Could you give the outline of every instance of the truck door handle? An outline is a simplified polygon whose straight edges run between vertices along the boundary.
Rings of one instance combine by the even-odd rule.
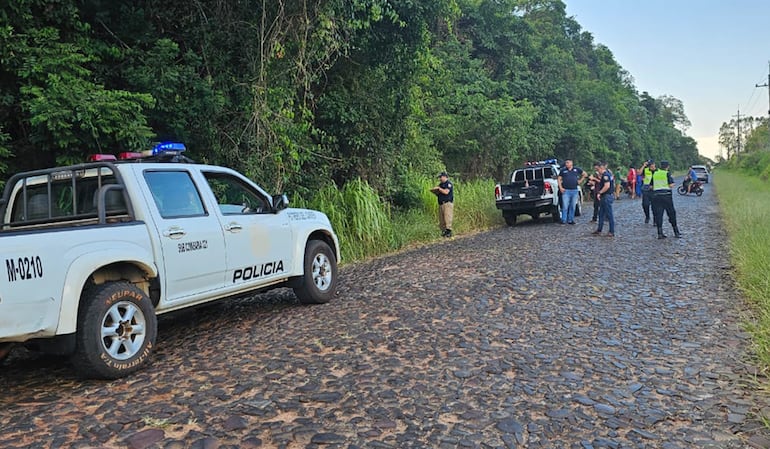
[[[225,230],[229,231],[230,232],[236,233],[242,230],[242,225],[239,225],[241,224],[234,222],[232,222],[225,225]]]
[[[163,235],[170,238],[174,239],[178,239],[186,235],[186,233],[183,228],[177,227],[173,227],[163,231]]]

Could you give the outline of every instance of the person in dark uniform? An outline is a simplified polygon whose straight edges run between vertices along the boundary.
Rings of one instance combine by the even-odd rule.
[[[446,172],[442,172],[439,176],[440,182],[438,186],[433,188],[432,191],[437,195],[439,207],[439,224],[443,237],[452,237],[453,213],[453,202],[454,198],[453,191],[453,186]]]
[[[605,220],[609,221],[609,228],[608,237],[614,237],[615,229],[615,225],[613,209],[614,197],[614,178],[611,171],[607,169],[607,163],[603,162],[599,164],[599,183],[595,192],[600,202],[598,224],[597,230],[592,233],[599,236],[602,232],[603,226]]]
[[[650,212],[652,197],[652,192],[650,188],[650,181],[652,176],[652,172],[656,169],[655,163],[652,159],[644,162],[640,170],[642,177],[642,206],[645,217],[645,223],[650,223]],[[653,207],[653,217],[655,212]]]
[[[564,166],[560,171],[557,178],[562,201],[561,220],[562,224],[566,223],[574,225],[575,208],[579,195],[578,189],[580,188],[580,183],[588,176],[581,168],[573,166],[573,160],[567,159]]]
[[[653,171],[651,180],[652,202],[653,214],[658,234],[658,239],[662,239],[667,237],[662,231],[663,213],[665,211],[668,217],[676,238],[680,238],[681,235],[677,225],[675,208],[673,203],[672,188],[674,184],[674,180],[668,169],[670,164],[666,161],[661,161],[661,168]]]

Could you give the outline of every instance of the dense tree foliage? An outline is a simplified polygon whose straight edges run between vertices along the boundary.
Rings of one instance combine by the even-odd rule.
[[[650,157],[667,159],[680,168],[698,158],[694,140],[683,133],[689,125],[680,101],[671,97],[654,98],[636,91],[631,76],[618,65],[609,49],[596,43],[565,10],[562,0],[131,0],[11,0],[0,12],[0,177],[17,170],[83,160],[87,153],[145,149],[154,140],[186,141],[193,159],[232,166],[276,190],[288,189],[307,196],[332,181],[339,186],[352,179],[365,179],[382,195],[406,206],[413,177],[445,168],[462,177],[499,177],[522,160],[549,157],[574,157],[581,165],[599,159],[623,165]]]
[[[768,143],[767,119],[749,116],[743,116],[739,119],[736,117],[727,122],[722,123],[719,133],[719,143],[722,148],[726,150],[726,159],[730,159],[734,156],[740,153],[750,153],[762,150],[766,151],[770,150],[770,143]]]

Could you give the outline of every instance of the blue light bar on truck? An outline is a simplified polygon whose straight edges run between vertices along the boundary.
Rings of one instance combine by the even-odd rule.
[[[177,155],[186,150],[186,146],[182,143],[176,142],[162,142],[155,145],[151,150],[143,152],[144,156],[167,155]]]
[[[557,164],[558,160],[554,158],[550,158],[552,159],[548,159],[539,161],[528,161],[524,164],[527,166],[544,165],[548,165]]]

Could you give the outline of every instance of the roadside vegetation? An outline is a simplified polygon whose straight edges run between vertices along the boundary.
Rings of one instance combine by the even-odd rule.
[[[380,212],[398,220],[412,220],[427,211],[410,203],[416,180],[446,170],[466,189],[473,190],[475,179],[501,179],[522,161],[570,157],[585,166],[598,159],[623,166],[649,158],[669,160],[678,169],[698,158],[695,140],[683,132],[689,125],[682,102],[670,96],[653,97],[635,87],[632,75],[619,65],[612,53],[567,13],[564,0],[504,0],[492,2],[465,0],[196,1],[193,8],[187,0],[112,2],[89,0],[12,1],[0,14],[0,181],[20,170],[83,162],[89,154],[147,150],[154,141],[171,140],[185,142],[190,159],[237,169],[274,193],[338,204],[337,193],[314,199],[330,183],[348,195],[365,195],[357,180],[362,179],[387,203]],[[380,234],[358,236],[395,245],[412,236],[390,235],[375,222]],[[416,235],[428,235],[427,230],[417,228]]]
[[[751,332],[756,354],[764,371],[770,374],[770,181],[770,145],[767,138],[767,125],[766,121],[744,137],[743,142],[754,143],[741,153],[735,154],[728,160],[722,163],[716,173],[715,184],[725,226],[729,235],[731,260],[736,272],[736,281],[740,289],[752,304],[752,314],[746,324],[747,329]]]
[[[438,224],[438,206],[436,196],[428,190],[437,184],[437,180],[426,177],[415,177],[407,182],[407,187],[399,201],[406,207],[396,207],[380,198],[375,190],[367,183],[359,179],[346,183],[340,190],[331,184],[314,195],[311,201],[298,200],[299,206],[322,210],[328,215],[341,242],[343,262],[347,263],[399,250],[416,244],[434,241],[441,239]],[[501,213],[496,210],[493,198],[495,181],[489,180],[453,181],[455,196],[454,233],[464,234],[503,224]]]

